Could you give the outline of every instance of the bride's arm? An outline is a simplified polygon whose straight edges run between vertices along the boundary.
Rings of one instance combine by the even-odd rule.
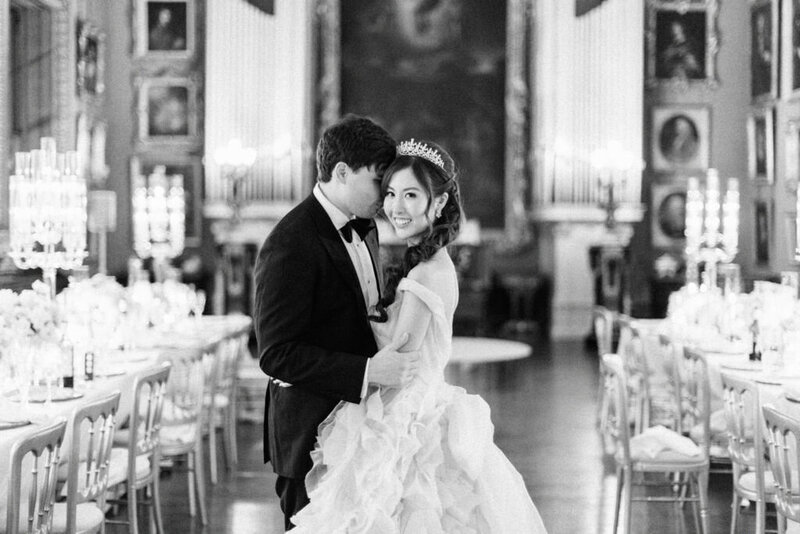
[[[403,351],[419,350],[429,327],[432,317],[432,313],[430,309],[417,295],[410,291],[405,290],[394,335],[395,339],[402,333],[409,333],[409,340],[399,349]],[[418,266],[409,273],[408,277],[434,292],[438,284],[432,265],[427,264]]]

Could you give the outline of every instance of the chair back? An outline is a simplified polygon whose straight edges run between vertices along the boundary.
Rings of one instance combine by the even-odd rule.
[[[748,471],[753,471],[756,478],[756,493],[763,498],[765,494],[764,479],[764,459],[763,428],[758,387],[753,381],[741,378],[724,371],[721,375],[722,380],[724,408],[728,438],[728,452],[732,463],[734,475],[734,483],[738,482],[741,473]]]
[[[67,481],[67,532],[75,532],[77,518],[76,514],[77,504],[95,500],[101,508],[108,483],[108,473],[115,426],[115,420],[121,393],[116,392],[97,400],[90,404],[76,409],[73,413],[69,425],[72,431],[72,442],[69,457]]]
[[[776,508],[779,514],[796,522],[800,522],[800,500],[796,497],[800,492],[800,474],[798,474],[798,465],[800,465],[800,456],[798,452],[798,440],[800,440],[800,421],[790,417],[776,410],[774,406],[768,404],[763,406],[762,411],[766,427],[769,458],[776,488],[775,496]]]
[[[23,488],[29,488],[27,498],[27,533],[44,534],[51,532],[60,450],[65,434],[67,423],[65,419],[61,418],[46,427],[26,435],[12,447],[10,459],[10,475],[7,508],[6,534],[19,534],[21,494]],[[29,474],[30,485],[23,485],[23,475],[22,471],[23,459],[29,454],[33,456],[33,467]]]
[[[625,373],[620,359],[612,354],[603,354],[601,358],[600,366],[601,378],[609,403],[608,409],[601,432],[604,439],[612,443],[604,443],[605,450],[613,450],[626,464],[630,462],[630,424],[628,410],[629,404]]]
[[[597,345],[598,357],[613,352],[613,347],[614,312],[603,306],[595,306],[593,309],[593,326]]]
[[[627,316],[619,316],[618,321],[620,332],[620,339],[617,352],[622,360],[629,405],[634,424],[634,433],[638,434],[644,430],[647,410],[649,410],[650,388],[648,363],[645,356],[643,340],[639,332],[633,325],[631,318]]]
[[[238,371],[240,356],[248,338],[248,334],[242,334],[223,339],[217,344],[215,354],[215,363],[216,371],[213,378],[214,387],[212,388],[213,394],[210,399],[212,410],[215,405],[216,396],[219,395],[226,397],[230,403],[235,399],[236,389],[236,379]]]
[[[202,424],[205,376],[203,358],[203,352],[190,350],[170,352],[169,356],[172,366],[166,390],[162,419],[162,429],[179,429],[181,441],[191,445],[199,435]]]
[[[694,427],[700,424],[699,445],[706,459],[710,456],[711,433],[710,429],[711,397],[707,362],[703,354],[690,348],[684,347],[681,358],[677,359],[674,368],[674,378],[676,401],[680,409],[677,422],[679,433],[687,434]]]
[[[128,480],[144,483],[157,476],[158,466],[158,455],[160,439],[161,420],[167,384],[171,369],[171,364],[167,362],[149,370],[137,377],[134,383],[134,396],[129,429],[131,433],[128,443]],[[136,459],[140,456],[147,456],[152,468],[150,474],[144,479],[136,479]]]

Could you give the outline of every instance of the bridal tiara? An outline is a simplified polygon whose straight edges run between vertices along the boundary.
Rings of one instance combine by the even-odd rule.
[[[406,141],[402,141],[397,148],[397,155],[416,156],[427,160],[443,169],[445,168],[443,159],[439,152],[435,149],[430,147],[424,143],[416,142],[413,138]]]

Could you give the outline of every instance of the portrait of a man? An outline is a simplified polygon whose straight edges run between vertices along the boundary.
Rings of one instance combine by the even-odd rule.
[[[661,248],[683,247],[685,235],[686,201],[686,190],[684,184],[674,183],[674,178],[671,184],[652,184],[651,195],[653,210],[651,229],[653,245]]]
[[[664,124],[661,130],[659,138],[659,144],[661,151],[666,159],[677,164],[684,164],[696,157],[699,147],[699,135],[697,125],[693,122],[691,118],[683,114],[678,114],[668,119]]]
[[[78,95],[95,95],[102,92],[104,88],[102,77],[103,72],[102,63],[102,55],[101,36],[94,28],[87,24],[79,21],[77,31],[77,44],[76,49],[77,53],[76,74],[77,91]]]
[[[773,78],[773,69],[777,68],[775,53],[773,47],[772,2],[768,0],[752,6],[751,13],[751,93],[754,98],[774,94],[776,90]]]
[[[748,145],[750,178],[754,180],[764,180],[772,184],[774,178],[774,147],[775,133],[774,108],[766,107],[751,112],[748,119]]]
[[[709,111],[707,107],[701,106],[656,106],[653,110],[653,166],[655,170],[669,171],[689,169],[704,169],[708,167],[709,151]]]
[[[157,86],[149,87],[147,93],[147,132],[149,137],[160,136],[190,136],[189,119],[189,88],[185,86]]]
[[[156,1],[147,3],[147,51],[187,51],[187,4],[183,2],[161,2]]]
[[[706,11],[689,11],[682,14],[678,11],[660,10],[656,13],[656,47],[655,60],[656,64],[655,73],[657,79],[670,79],[697,80],[706,78]]]

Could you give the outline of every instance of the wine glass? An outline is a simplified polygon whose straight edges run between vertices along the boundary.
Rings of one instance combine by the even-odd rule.
[[[191,305],[193,314],[197,323],[199,324],[206,305],[206,294],[204,290],[200,289],[193,292],[194,296],[191,300]]]

